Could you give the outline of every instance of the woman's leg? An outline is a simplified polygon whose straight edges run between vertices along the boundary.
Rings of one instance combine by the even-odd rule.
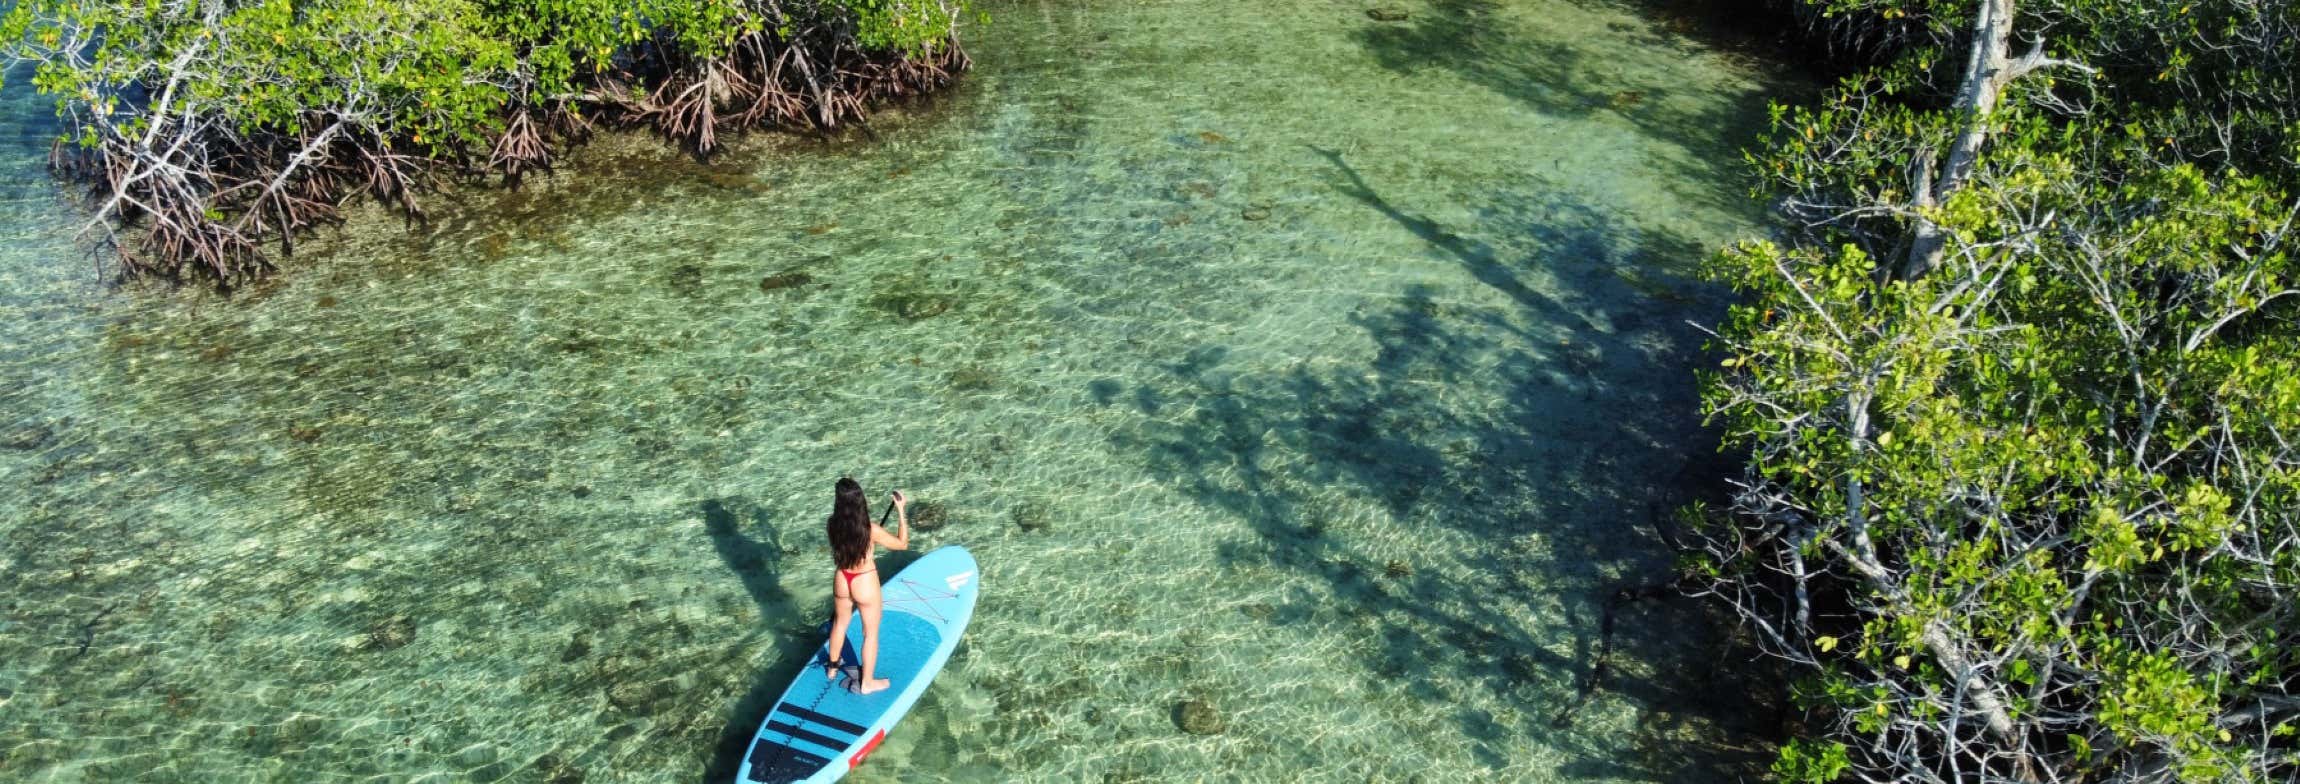
[[[864,639],[860,654],[861,660],[861,670],[855,691],[865,695],[887,688],[892,684],[888,679],[874,678],[878,649],[879,629],[883,605],[876,574],[867,578],[868,588],[861,587],[867,581],[861,577],[857,579],[857,602],[860,608],[864,630]]]
[[[850,595],[841,593],[837,584],[842,578],[834,573],[834,613],[827,651],[828,665],[825,672],[825,678],[835,677],[841,665],[840,659],[846,634],[855,606],[855,601]]]

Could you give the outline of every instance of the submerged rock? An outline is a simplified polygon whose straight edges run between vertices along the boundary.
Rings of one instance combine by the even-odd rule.
[[[286,743],[307,744],[320,737],[322,732],[326,727],[326,721],[319,717],[309,714],[297,714],[282,721],[274,731],[275,738]]]
[[[891,312],[906,320],[915,321],[933,317],[949,311],[954,305],[953,299],[945,295],[908,292],[882,294],[872,299],[872,304],[883,310]]]
[[[396,614],[371,626],[365,639],[364,647],[369,650],[391,650],[403,647],[414,640],[418,632],[418,624],[410,617],[404,614]]]
[[[1259,204],[1249,206],[1242,211],[1241,216],[1248,221],[1261,221],[1270,217],[1271,211],[1268,206]]]
[[[588,635],[580,632],[571,637],[569,644],[563,651],[559,661],[563,663],[572,662],[583,658],[589,654],[591,647]]]
[[[969,365],[953,371],[949,377],[949,383],[954,390],[972,392],[989,390],[995,386],[997,375],[993,370],[977,365]]]
[[[947,508],[942,503],[935,501],[920,501],[910,506],[906,515],[915,529],[922,531],[932,531],[945,527],[950,521]]]
[[[476,493],[453,493],[448,496],[446,507],[450,512],[457,513],[469,512],[476,508],[480,499]]]
[[[1123,389],[1122,385],[1114,379],[1098,379],[1089,383],[1088,390],[1098,405],[1107,406],[1112,404]]]
[[[44,467],[35,473],[29,482],[34,485],[45,485],[50,484],[60,479],[72,470],[72,464],[68,461],[55,463]]]
[[[1529,684],[1538,683],[1544,680],[1544,674],[1538,660],[1531,656],[1521,653],[1512,653],[1502,658],[1501,665],[1504,672],[1517,684]]]
[[[668,287],[679,296],[692,298],[701,294],[703,288],[705,275],[701,266],[696,264],[680,264],[669,271],[667,281]]]
[[[1020,503],[1011,510],[1012,521],[1025,532],[1036,532],[1048,528],[1050,524],[1050,514],[1043,504],[1033,501]]]
[[[610,704],[624,711],[641,716],[654,714],[660,710],[669,690],[663,681],[627,681],[612,685],[607,692],[607,699]]]
[[[1389,22],[1408,20],[1410,13],[1402,8],[1392,7],[1378,7],[1366,10],[1366,15],[1373,20]]]
[[[1394,579],[1400,579],[1412,576],[1414,572],[1412,565],[1406,561],[1393,559],[1387,562],[1384,572],[1385,576]]]
[[[54,437],[53,430],[43,424],[18,428],[0,436],[0,447],[18,450],[28,450],[37,449],[49,443]]]
[[[931,317],[946,312],[951,306],[951,301],[943,297],[922,297],[908,299],[899,307],[897,312],[906,319],[916,320]]]
[[[1222,716],[1210,702],[1202,699],[1192,699],[1177,704],[1174,709],[1174,720],[1177,726],[1185,732],[1194,735],[1209,735],[1222,733],[1225,729],[1225,722]]]
[[[784,272],[763,277],[759,283],[759,290],[763,293],[770,293],[780,290],[803,286],[812,282],[811,276],[803,272]]]
[[[715,187],[727,191],[752,195],[758,195],[770,192],[773,187],[749,174],[712,171],[708,171],[702,174],[702,180]]]
[[[544,784],[582,784],[586,778],[583,769],[567,761],[556,754],[546,754],[534,761],[534,767],[543,777]]]

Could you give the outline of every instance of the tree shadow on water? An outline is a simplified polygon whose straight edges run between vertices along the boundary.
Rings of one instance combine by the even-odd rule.
[[[1402,23],[1373,23],[1358,30],[1355,37],[1384,68],[1407,75],[1430,68],[1444,69],[1542,112],[1573,116],[1606,108],[1609,94],[1591,88],[1592,56],[1577,45],[1531,45],[1494,18],[1500,4],[1494,0],[1431,0]]]
[[[1505,18],[1496,0],[1430,0],[1403,23],[1369,23],[1354,34],[1357,41],[1384,69],[1408,75],[1434,70],[1446,72],[1527,108],[1552,116],[1580,118],[1603,113],[1619,116],[1643,135],[1676,146],[1686,154],[1669,159],[1677,182],[1736,183],[1746,176],[1739,151],[1767,127],[1766,94],[1752,90],[1677,98],[1678,91],[1693,89],[1674,82],[1635,81],[1625,73],[1623,58],[1640,57],[1681,62],[1690,51],[1749,48],[1729,43],[1734,39],[1694,34],[1678,36],[1663,30],[1693,34],[1673,0],[1642,0],[1636,22],[1614,22],[1603,32],[1575,29],[1551,30]],[[1677,193],[1682,198],[1699,199],[1716,208],[1748,212],[1753,204],[1736,188],[1691,188]],[[1716,90],[1728,89],[1735,81],[1716,82]]]
[[[1276,569],[1326,591],[1296,591],[1272,622],[1346,625],[1364,678],[1423,702],[1459,706],[1449,718],[1480,764],[1503,769],[1528,740],[1569,756],[1567,775],[1689,781],[1728,779],[1753,763],[1735,744],[1750,732],[1735,700],[1713,698],[1717,635],[1687,609],[1641,609],[1616,632],[1617,658],[1633,661],[1604,683],[1605,694],[1633,703],[1643,726],[1679,737],[1620,742],[1550,725],[1589,666],[1602,598],[1622,582],[1657,578],[1669,560],[1644,519],[1681,503],[1714,465],[1711,435],[1701,429],[1692,373],[1701,335],[1682,320],[1716,304],[1713,295],[1658,297],[1617,272],[1619,262],[1693,247],[1681,238],[1636,231],[1538,181],[1505,187],[1481,205],[1479,225],[1456,232],[1388,202],[1333,153],[1323,151],[1343,172],[1337,187],[1421,237],[1508,304],[1477,293],[1416,284],[1390,298],[1371,298],[1349,318],[1372,342],[1372,357],[1308,357],[1285,368],[1237,366],[1222,346],[1199,346],[1152,378],[1139,379],[1134,399],[1162,401],[1114,441],[1145,456],[1154,475],[1200,503],[1243,522],[1253,536],[1219,546],[1219,558],[1239,568]],[[1384,546],[1416,531],[1451,552],[1465,539],[1478,544],[1462,558]],[[1370,524],[1345,512],[1366,502],[1382,510]],[[1479,707],[1490,692],[1512,708],[1502,716]],[[1667,745],[1665,753],[1623,753]]]
[[[1532,288],[1524,281],[1522,271],[1502,264],[1493,245],[1454,232],[1426,216],[1406,212],[1386,200],[1335,150],[1311,146],[1312,150],[1332,163],[1340,179],[1335,189],[1373,208],[1459,262],[1476,280],[1505,294],[1525,308],[1574,330],[1589,330],[1593,327],[1570,306]],[[1611,243],[1602,230],[1589,230],[1590,226],[1602,224],[1602,216],[1583,204],[1558,201],[1549,206],[1574,211],[1572,216],[1547,216],[1549,220],[1527,223],[1530,232],[1551,252],[1551,258],[1604,261]]]

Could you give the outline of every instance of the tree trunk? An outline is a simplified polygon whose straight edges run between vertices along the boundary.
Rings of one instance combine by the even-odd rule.
[[[1946,248],[1946,231],[1921,212],[1944,203],[1970,174],[1988,134],[1988,121],[2010,76],[2011,63],[2006,60],[2013,13],[2012,0],[1982,0],[1974,23],[1965,74],[1954,108],[1964,122],[1941,171],[1936,174],[1926,165],[1915,195],[1920,212],[1907,256],[1900,272],[1902,279],[1916,279],[1936,267]]]

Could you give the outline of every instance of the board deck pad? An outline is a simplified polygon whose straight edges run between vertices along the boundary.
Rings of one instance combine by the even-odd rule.
[[[979,591],[978,566],[963,546],[944,546],[918,559],[882,585],[884,602],[875,675],[892,680],[890,688],[868,695],[857,695],[845,688],[846,675],[826,679],[820,662],[827,649],[827,639],[761,722],[738,773],[737,784],[819,784],[835,781],[867,757],[884,738],[887,731],[912,707],[947,660],[969,620]],[[851,621],[840,662],[858,665],[862,633],[860,617]]]

